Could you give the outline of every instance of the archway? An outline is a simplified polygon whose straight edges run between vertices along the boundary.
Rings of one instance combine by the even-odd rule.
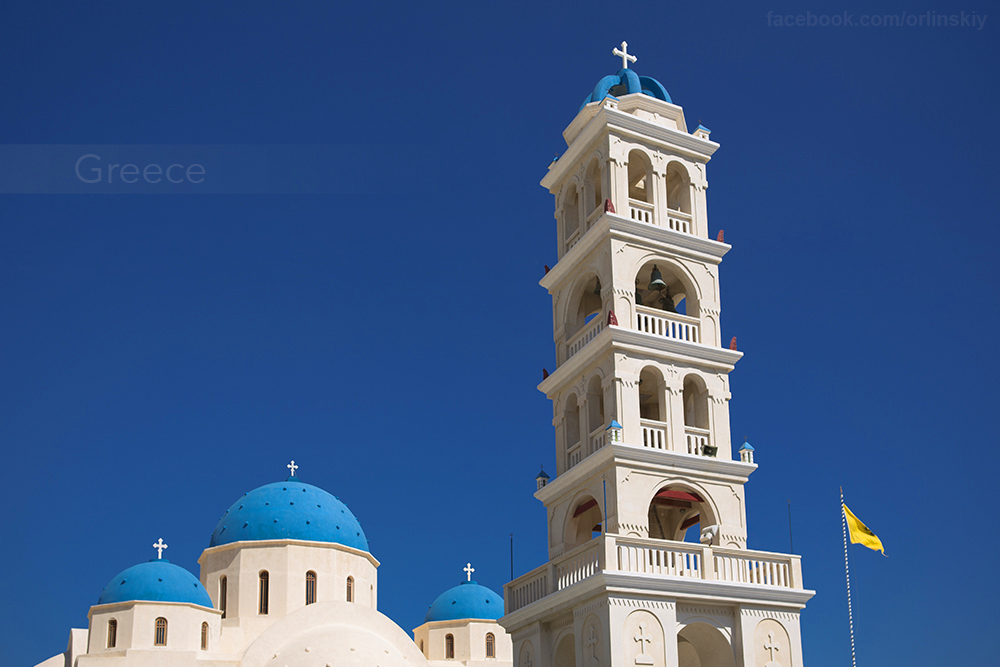
[[[677,635],[678,649],[678,667],[735,667],[735,660],[729,640],[716,628],[706,622],[695,622],[685,626]]]
[[[589,541],[600,534],[602,529],[602,511],[596,500],[590,496],[585,496],[578,499],[572,515],[567,522],[564,540],[566,552]]]
[[[561,638],[554,655],[554,659],[553,663],[554,667],[576,667],[575,648],[575,638],[573,634],[567,633]]]
[[[651,500],[648,510],[648,536],[653,539],[659,539],[700,543],[701,528],[717,524],[717,520],[711,506],[699,492],[677,485],[670,485],[660,489]]]

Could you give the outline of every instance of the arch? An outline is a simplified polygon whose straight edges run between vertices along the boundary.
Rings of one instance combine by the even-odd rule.
[[[653,174],[652,163],[646,152],[640,149],[632,149],[627,155],[627,175],[629,199],[646,203],[653,204]]]
[[[496,644],[495,635],[492,633],[487,633],[485,640],[485,654],[487,658],[496,658]]]
[[[203,622],[201,626],[201,634],[200,649],[204,651],[208,651],[209,633],[209,625],[207,622]]]
[[[269,607],[269,573],[265,570],[259,571],[258,610],[258,615],[267,615]]]
[[[602,282],[596,272],[590,270],[581,275],[570,290],[563,317],[565,339],[568,344],[571,338],[594,319],[603,313]]]
[[[534,653],[534,648],[532,642],[529,640],[525,640],[521,645],[518,654],[518,661],[513,667],[523,667],[529,664],[535,664],[534,660],[538,657],[533,655]]]
[[[587,386],[587,394],[588,452],[592,453],[604,446],[604,430],[606,423],[604,393],[601,374],[595,373],[590,379]]]
[[[158,617],[155,621],[154,646],[167,646],[167,631],[168,627],[167,620],[163,617]]]
[[[559,640],[553,655],[553,663],[554,667],[576,667],[575,644],[575,638],[572,632],[566,632]]]
[[[106,648],[111,649],[116,648],[117,638],[117,619],[111,618],[108,622]]]
[[[565,244],[564,252],[568,251],[570,248],[582,234],[581,229],[581,200],[576,184],[571,182],[567,185],[561,202],[563,229],[563,240]]]
[[[579,402],[575,391],[567,397],[563,414],[564,426],[565,450],[566,459],[564,464],[566,471],[581,460],[582,456],[578,447],[580,443],[580,419]]]
[[[677,634],[679,664],[694,667],[736,667],[732,646],[729,641],[719,629],[708,623],[701,621],[685,625]]]
[[[353,576],[348,576],[346,580],[346,602],[354,602],[354,587],[355,581]]]
[[[711,498],[704,490],[684,482],[672,482],[659,485],[650,498],[648,509],[648,538],[700,543],[700,531],[702,527],[719,524],[719,513]]]
[[[447,634],[445,638],[445,659],[455,659],[455,642],[453,634]]]
[[[709,412],[709,396],[705,380],[698,375],[693,373],[685,376],[683,382],[684,425],[690,427],[707,431],[710,427]],[[702,453],[702,447],[698,447],[694,452],[694,443],[689,443],[688,453]]]
[[[317,576],[315,572],[310,570],[306,573],[305,582],[305,604],[307,605],[315,603],[317,599]]]
[[[589,541],[595,537],[595,533],[602,532],[603,511],[597,500],[589,494],[581,494],[570,506],[569,512],[564,531],[564,550],[568,551]]]
[[[652,309],[698,318],[700,297],[697,281],[682,265],[668,258],[651,254],[644,256],[634,274],[636,305]],[[692,342],[702,342],[696,333],[678,331],[667,337],[681,337]],[[658,288],[651,285],[655,271],[659,272],[663,285]],[[647,329],[640,323],[639,330]]]
[[[585,172],[584,181],[584,187],[585,193],[583,214],[588,220],[593,212],[603,206],[604,199],[603,188],[603,171],[600,158],[596,156],[591,159]]]
[[[674,160],[668,163],[665,170],[666,174],[667,205],[669,209],[688,214],[692,214],[691,189],[691,177],[688,168],[681,162]]]
[[[228,580],[226,575],[221,575],[219,581],[219,608],[222,613],[220,618],[225,619],[227,615],[228,597]]]
[[[666,422],[666,407],[665,384],[664,376],[658,367],[654,365],[647,365],[640,371],[638,384],[640,419],[661,422]]]

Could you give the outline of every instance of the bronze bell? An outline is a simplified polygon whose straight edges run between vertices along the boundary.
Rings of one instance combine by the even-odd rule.
[[[665,290],[664,295],[661,299],[662,310],[673,313],[677,313],[673,298],[670,294],[669,290]]]
[[[662,279],[662,275],[655,265],[654,265],[652,270],[650,282],[647,289],[661,291],[666,289],[666,284]]]

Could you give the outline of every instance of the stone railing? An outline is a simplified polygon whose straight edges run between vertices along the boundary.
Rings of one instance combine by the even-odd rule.
[[[693,229],[692,218],[691,214],[685,213],[677,210],[669,209],[667,213],[666,227],[674,231],[686,234],[693,234]]]
[[[602,425],[590,433],[590,453],[593,453],[601,449],[605,444],[605,427]]]
[[[573,248],[581,239],[582,235],[578,227],[566,240],[566,250],[567,252]]]
[[[579,442],[567,449],[568,462],[567,460],[567,468],[571,468],[579,463],[583,458],[582,448]]]
[[[686,452],[689,454],[700,455],[704,455],[704,448],[710,444],[710,429],[697,428],[692,426],[685,426]]]
[[[644,447],[661,450],[668,450],[667,431],[668,426],[666,423],[652,420],[640,420],[640,424],[642,432],[642,443]]]
[[[653,224],[654,218],[654,205],[629,198],[628,202],[629,204],[629,210],[631,219],[636,221]]]
[[[642,306],[637,306],[637,331],[661,337],[695,343],[699,343],[699,319],[692,317],[658,310]]]
[[[603,572],[633,574],[657,577],[669,577],[802,590],[800,556],[720,547],[711,547],[694,543],[611,535],[605,534],[508,583],[504,588],[506,610],[508,614]]]
[[[599,335],[604,328],[604,322],[600,314],[596,316],[571,338],[567,342],[567,360],[571,358],[591,341]]]

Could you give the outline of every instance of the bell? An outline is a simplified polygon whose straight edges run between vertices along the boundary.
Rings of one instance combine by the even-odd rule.
[[[602,289],[601,283],[599,277],[596,280],[595,289],[594,287],[593,294],[600,297]]]
[[[647,288],[647,289],[660,291],[666,289],[666,285],[662,278],[662,274],[654,264],[651,275],[651,280]]]
[[[668,289],[666,290],[663,297],[661,299],[662,310],[673,313],[677,313],[673,298],[670,294]]]

